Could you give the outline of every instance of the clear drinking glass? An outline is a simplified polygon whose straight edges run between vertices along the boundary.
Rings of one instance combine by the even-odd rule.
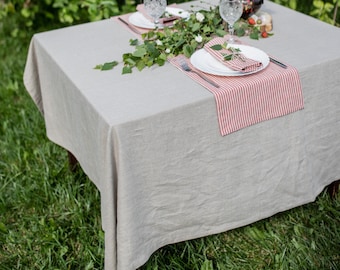
[[[228,40],[227,39],[228,43],[235,43],[234,32],[234,24],[241,16],[243,12],[243,7],[242,0],[220,0],[219,9],[220,14],[222,18],[228,25],[229,32],[230,36]]]
[[[144,7],[149,16],[153,18],[155,26],[157,27],[161,24],[159,24],[159,19],[165,11],[167,4],[167,0],[144,0]]]

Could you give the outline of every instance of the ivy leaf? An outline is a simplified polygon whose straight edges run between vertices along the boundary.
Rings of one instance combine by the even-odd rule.
[[[258,28],[254,27],[252,32],[251,32],[249,36],[251,39],[255,39],[257,40],[259,39],[260,31]]]
[[[259,35],[258,32],[255,31],[255,32],[250,33],[249,37],[252,39],[254,39],[258,40],[259,39]]]
[[[135,52],[133,52],[132,56],[136,57],[141,58],[147,53],[146,49],[143,47],[137,47]]]
[[[158,58],[164,61],[168,60],[167,59],[167,57],[165,53],[161,53],[163,54],[160,54]]]
[[[201,26],[200,23],[197,23],[193,24],[193,25],[191,29],[192,32],[195,32],[199,30]]]
[[[223,48],[223,46],[221,44],[217,44],[210,47],[211,48],[214,50],[222,50]]]
[[[154,58],[157,58],[159,56],[160,52],[158,51],[154,42],[150,43],[152,42],[148,42],[147,44],[146,42],[146,49],[150,56]]]
[[[213,13],[205,13],[204,16],[209,20],[213,20],[215,18],[215,14]]]
[[[139,42],[138,39],[133,39],[135,40],[131,39],[130,40],[130,44],[131,46],[135,46],[138,45]]]
[[[118,62],[117,61],[113,61],[113,62],[104,63],[101,69],[102,70],[110,70],[114,68],[114,67],[118,65]]]
[[[236,29],[236,35],[239,37],[241,37],[245,35],[245,30],[243,28],[240,28]]]
[[[181,39],[175,44],[175,48],[177,48],[184,44],[185,43],[185,39]]]
[[[127,74],[132,73],[132,68],[128,66],[124,66],[122,70],[122,74]]]
[[[184,44],[183,51],[184,55],[189,58],[193,53],[194,52],[194,48],[191,46],[186,44],[185,46]]]
[[[136,63],[132,58],[126,58],[124,62],[127,64],[134,66]]]
[[[217,29],[216,32],[216,33],[219,37],[223,37],[224,36],[228,33],[227,32],[221,29]]]
[[[145,67],[146,66],[144,61],[142,60],[138,61],[136,64],[136,68],[140,71],[144,69]]]
[[[165,60],[158,58],[157,58],[156,62],[159,66],[163,66],[165,64]]]
[[[98,69],[102,71],[114,69],[113,68],[118,65],[118,62],[116,61],[111,61],[113,62],[109,62],[99,65],[98,65],[93,69]]]
[[[172,33],[170,28],[166,27],[165,27],[163,31],[165,32],[163,33],[167,36],[170,36],[171,34]]]
[[[211,31],[211,27],[206,25],[207,26],[204,26],[202,30],[203,30],[204,33],[207,33]]]
[[[142,34],[142,38],[145,40],[146,39],[152,39],[156,37],[157,37],[157,32],[152,30],[144,34]]]
[[[220,24],[221,21],[222,20],[214,16],[213,20],[213,24],[216,26]]]
[[[223,57],[225,61],[229,61],[233,59],[233,54],[223,54]]]
[[[149,68],[150,67],[154,64],[154,59],[150,57],[151,58],[146,59],[146,64]]]

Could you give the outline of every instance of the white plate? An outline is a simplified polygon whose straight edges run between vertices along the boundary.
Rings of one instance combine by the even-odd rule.
[[[152,22],[141,13],[139,12],[134,12],[129,18],[129,22],[135,26],[147,29],[155,29],[156,27],[154,23]],[[182,9],[178,8],[170,7],[166,7],[166,13],[167,11],[170,15],[177,16],[184,18],[188,18],[190,15],[188,12]],[[159,29],[160,29],[164,28],[160,26]]]
[[[269,63],[269,56],[264,52],[256,48],[249,46],[236,44],[232,44],[231,47],[238,48],[240,49],[242,54],[248,58],[262,62],[262,67],[254,71],[245,73],[243,72],[233,70],[224,65],[216,59],[204,49],[200,49],[193,54],[190,59],[192,65],[196,68],[206,73],[222,76],[242,76],[252,74],[260,71],[267,67]]]

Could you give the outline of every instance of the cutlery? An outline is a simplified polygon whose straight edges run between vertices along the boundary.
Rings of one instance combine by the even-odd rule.
[[[130,24],[120,17],[118,17],[118,21],[119,20],[123,23],[131,30],[135,33],[140,35],[142,33],[134,27],[130,25]]]
[[[188,72],[192,72],[196,74],[202,78],[204,80],[212,85],[217,88],[221,87],[213,81],[208,78],[202,74],[190,68],[186,61],[184,59],[180,59],[179,62],[180,65],[184,71]]]
[[[166,17],[162,19],[162,21],[164,24],[167,23],[173,22],[173,21],[181,19],[181,17],[179,16],[172,16],[170,17]]]
[[[271,57],[269,57],[271,62],[280,66],[281,67],[286,69],[287,67],[288,66],[275,59]]]

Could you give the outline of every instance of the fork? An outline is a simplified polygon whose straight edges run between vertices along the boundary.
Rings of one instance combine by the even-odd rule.
[[[122,18],[120,17],[118,17],[118,20],[125,24],[127,27],[135,33],[140,35],[141,33],[140,31],[135,28]]]
[[[179,58],[179,63],[183,70],[187,72],[192,72],[196,74],[202,78],[204,80],[209,83],[213,86],[217,88],[221,87],[213,81],[208,78],[202,74],[190,68],[188,64],[185,59],[181,58],[180,60]]]

